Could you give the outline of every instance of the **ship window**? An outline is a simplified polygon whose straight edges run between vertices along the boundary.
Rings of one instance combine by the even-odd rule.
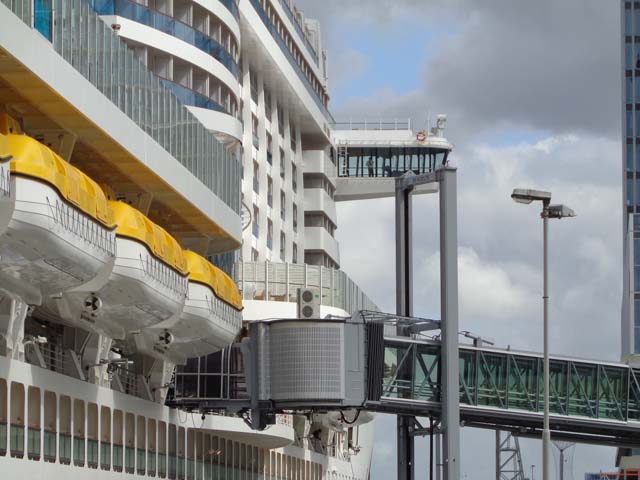
[[[196,480],[203,480],[204,458],[204,449],[205,435],[201,432],[197,432],[196,435]],[[208,480],[209,476],[205,477]]]
[[[222,442],[217,436],[211,436],[211,446],[210,450],[211,456],[211,469],[212,471],[211,478],[222,478],[220,468],[220,462],[222,455],[222,448],[221,446]]]
[[[84,401],[76,399],[73,404],[73,461],[75,466],[85,466],[85,408]]]
[[[202,436],[202,441],[200,453],[203,465],[203,479],[208,480],[212,477],[212,453],[211,436],[206,434]],[[200,468],[198,471],[200,472]]]
[[[225,448],[224,455],[225,476],[222,478],[233,478],[234,475],[233,470],[233,455],[234,445],[231,440],[227,440],[224,444]]]
[[[192,429],[187,429],[187,448],[186,453],[187,461],[186,459],[187,475],[187,480],[195,480],[195,431]]]
[[[28,387],[28,420],[27,443],[27,455],[30,460],[40,460],[41,429],[41,403],[40,390],[36,387]]]
[[[124,446],[125,454],[124,468],[126,473],[134,473],[135,467],[135,416],[131,413],[126,413],[125,418],[125,442]]]
[[[177,455],[177,476],[178,480],[185,480],[185,427],[179,427],[178,432]]]
[[[148,475],[154,477],[156,474],[156,453],[157,449],[156,444],[156,421],[149,418],[147,426],[147,470]]]
[[[56,397],[55,393],[49,391],[45,391],[44,396],[44,441],[43,456],[45,461],[50,462],[55,462],[56,458],[56,443],[57,429],[56,425],[57,421]]]
[[[8,431],[7,426],[8,404],[8,400],[7,383],[5,379],[0,379],[0,455],[6,455],[7,447]]]
[[[172,480],[176,479],[177,469],[177,437],[176,426],[170,423],[169,427],[168,460],[168,478]]]
[[[11,456],[15,457],[22,458],[24,454],[24,431],[25,405],[24,407],[25,397],[24,387],[21,383],[13,382],[11,384],[11,412],[10,435],[10,448]]]
[[[136,455],[137,473],[140,475],[145,475],[146,469],[146,419],[142,416],[137,416],[136,441]]]
[[[157,438],[158,456],[158,467],[157,465],[158,476],[165,479],[167,471],[167,438],[166,423],[161,421],[158,424],[158,434]]]
[[[98,407],[95,403],[89,403],[87,409],[87,463],[90,468],[97,469],[98,467],[99,453]]]
[[[100,410],[100,461],[101,469],[106,470],[110,470],[111,460],[111,412],[109,408],[110,407],[102,406]]]
[[[120,410],[115,410],[113,416],[113,457],[112,462],[114,471],[121,472],[123,469],[123,444],[124,446],[123,427],[124,423],[123,416],[123,412]]]
[[[60,396],[59,409],[59,457],[60,463],[69,465],[71,462],[71,436],[72,432],[71,427],[71,399],[67,396]]]

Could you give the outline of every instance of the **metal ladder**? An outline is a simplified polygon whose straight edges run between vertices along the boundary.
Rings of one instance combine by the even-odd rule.
[[[348,176],[348,142],[339,142],[337,146],[337,151],[338,169],[339,167],[338,176],[344,177]]]

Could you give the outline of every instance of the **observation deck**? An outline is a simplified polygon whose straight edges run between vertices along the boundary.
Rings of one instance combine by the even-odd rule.
[[[410,171],[417,175],[433,172],[447,164],[452,145],[443,136],[446,117],[439,116],[437,126],[428,131],[413,132],[410,120],[348,122],[334,124],[333,140],[337,153],[337,163],[334,170],[327,175],[335,179],[336,190],[335,201],[341,201],[388,197],[395,195],[395,179]],[[433,193],[437,191],[437,184],[422,185],[415,189],[415,193]]]

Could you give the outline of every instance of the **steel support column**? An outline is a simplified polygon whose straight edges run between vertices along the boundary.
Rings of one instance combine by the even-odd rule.
[[[413,186],[406,183],[403,176],[396,182],[396,213],[395,217],[396,225],[396,292],[397,314],[405,317],[412,316],[412,229],[411,200],[410,196]],[[397,480],[414,480],[414,439],[410,432],[410,428],[413,424],[412,417],[398,415],[397,420]],[[400,336],[405,335],[404,327],[398,325],[396,333]]]
[[[442,388],[441,392],[442,412],[441,422],[443,433],[443,480],[459,480],[460,476],[459,456],[460,452],[459,368],[458,319],[458,251],[457,228],[457,182],[455,169],[444,168],[438,171],[440,211],[440,254],[442,361]]]

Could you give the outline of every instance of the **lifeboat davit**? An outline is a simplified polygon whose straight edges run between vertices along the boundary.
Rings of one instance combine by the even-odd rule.
[[[45,297],[61,293],[89,282],[110,269],[115,257],[115,225],[104,193],[94,181],[36,140],[25,135],[9,134],[4,137],[3,143],[10,156],[10,196],[0,194],[0,285],[0,289],[32,305],[40,305]],[[1,174],[6,179],[6,159]]]
[[[59,299],[53,299],[50,308],[68,322],[85,329],[93,331],[114,339],[125,340],[127,333],[136,333],[142,329],[157,325],[164,328],[174,325],[182,311],[187,291],[187,267],[182,248],[174,238],[140,212],[126,203],[109,201],[116,225],[116,258],[112,269],[105,281],[93,283],[65,294]]]
[[[155,327],[143,330],[132,337],[136,350],[179,364],[190,358],[207,355],[229,346],[237,336],[242,326],[242,299],[235,283],[231,278],[200,255],[190,251],[184,251],[188,272],[188,292],[183,310],[176,324],[168,329]]]
[[[0,134],[0,234],[4,233],[9,224],[9,222],[13,213],[15,202],[11,195],[10,170],[10,165],[11,155],[7,138],[4,134]]]

